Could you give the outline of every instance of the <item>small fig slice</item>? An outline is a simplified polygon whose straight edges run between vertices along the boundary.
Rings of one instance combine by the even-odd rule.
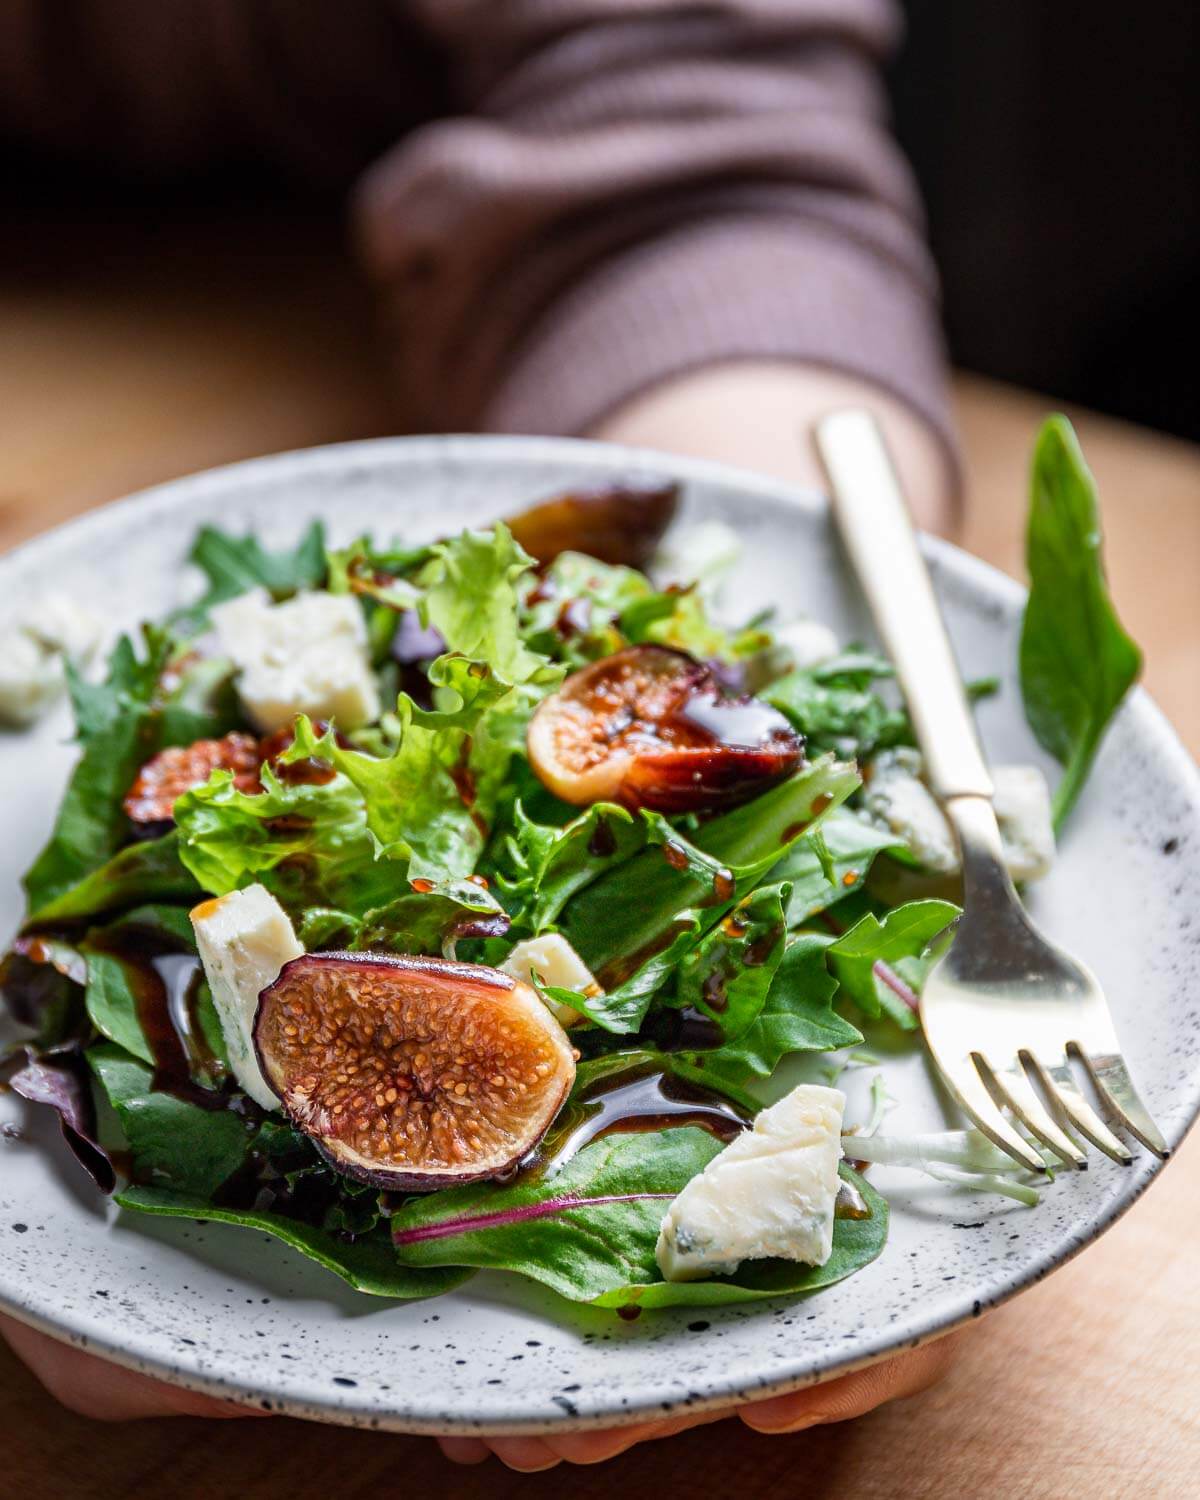
[[[190,745],[165,749],[144,764],[123,802],[124,810],[139,835],[149,837],[167,831],[172,821],[175,801],[186,792],[204,784],[214,769],[230,770],[240,791],[259,791],[259,771],[261,760],[257,740],[251,735],[234,732],[221,739],[198,740]]]
[[[608,800],[669,813],[729,806],[752,797],[791,773],[801,762],[804,743],[781,713],[756,699],[724,697],[714,672],[681,652],[653,645],[633,647],[585,667],[567,678],[558,692],[542,702],[530,723],[527,742],[531,764],[542,782],[561,799],[579,806]]]
[[[530,986],[494,969],[438,959],[363,953],[327,953],[302,956],[285,965],[276,981],[261,993],[253,1037],[263,1075],[296,1126],[310,1136],[335,1168],[346,1175],[383,1188],[415,1192],[493,1178],[509,1170],[539,1142],[567,1096],[575,1076],[574,1052],[564,1030]]]
[[[547,566],[564,551],[580,551],[605,563],[646,569],[676,512],[679,498],[679,484],[668,482],[651,483],[632,481],[562,494],[533,507],[508,521],[513,536],[540,565]]]

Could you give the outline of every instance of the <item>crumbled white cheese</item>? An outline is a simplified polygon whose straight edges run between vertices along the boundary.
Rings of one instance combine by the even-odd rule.
[[[937,874],[954,874],[961,868],[957,842],[941,808],[921,778],[923,762],[919,751],[904,747],[878,754],[869,764],[863,795],[863,807],[873,822],[897,836],[925,869]],[[1000,830],[1005,863],[1014,880],[1026,882],[1042,878],[1049,870],[1056,852],[1049,789],[1041,771],[1031,766],[1002,766],[993,768],[994,806]]]
[[[894,835],[907,846],[918,863],[933,873],[948,874],[959,870],[959,853],[953,833],[937,801],[921,779],[922,759],[918,750],[903,747],[877,754],[868,766],[863,793],[863,807],[872,822]]]
[[[274,604],[265,590],[257,589],[213,608],[209,614],[223,651],[239,669],[238,693],[248,714],[261,730],[269,732],[292,724],[297,714],[335,720],[339,728],[350,730],[377,719],[380,709],[378,688],[369,663],[365,622],[358,601],[352,596],[320,592],[303,593],[284,603]]]
[[[1015,765],[996,767],[993,772],[995,810],[1000,829],[1005,861],[1013,880],[1027,882],[1043,878],[1050,870],[1056,851],[1050,791],[1045,777],[1037,767]]]
[[[814,667],[836,655],[839,649],[839,639],[828,626],[818,621],[799,619],[773,628],[775,653],[781,670],[804,670]]]
[[[845,1096],[839,1090],[804,1083],[756,1118],[753,1129],[734,1140],[673,1201],[662,1223],[655,1254],[664,1278],[677,1281],[732,1273],[742,1261],[774,1256],[813,1265],[825,1264],[831,1254]]]
[[[52,593],[43,596],[0,632],[0,720],[21,727],[32,724],[52,706],[65,689],[65,661],[69,659],[77,668],[85,667],[95,655],[103,630],[100,620],[66,595]]]
[[[251,1037],[261,991],[275,981],[284,965],[304,953],[285,910],[260,883],[198,905],[190,914],[199,954],[211,991],[233,1072],[248,1096],[266,1109],[278,1109],[279,1101],[262,1076]]]
[[[533,975],[545,987],[568,989],[588,997],[604,993],[594,976],[569,942],[560,934],[546,934],[516,944],[499,968],[504,972],[529,984]],[[583,1019],[581,1013],[573,1007],[546,998],[546,1003],[563,1026],[570,1026]]]

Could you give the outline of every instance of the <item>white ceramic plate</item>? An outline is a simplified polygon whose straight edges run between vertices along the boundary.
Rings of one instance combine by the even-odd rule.
[[[19,1123],[20,1137],[0,1136],[0,1303],[19,1318],[116,1361],[196,1389],[324,1420],[418,1432],[529,1431],[608,1424],[792,1389],[919,1342],[969,1319],[1047,1274],[1104,1230],[1143,1191],[1159,1165],[1142,1151],[1127,1170],[1095,1157],[1088,1173],[1059,1176],[1036,1210],[960,1194],[896,1170],[872,1173],[892,1204],[892,1234],[881,1258],[856,1276],[807,1300],[645,1315],[635,1323],[569,1304],[516,1278],[488,1273],[434,1302],[395,1304],[362,1295],[272,1239],[239,1228],[114,1213],[65,1155],[54,1128],[0,1095],[0,1122]],[[190,586],[181,563],[196,525],[209,519],[237,532],[252,527],[278,546],[320,516],[337,543],[366,530],[420,541],[515,511],[558,490],[618,473],[674,473],[687,487],[681,526],[709,516],[733,523],[746,545],[738,581],[749,612],[771,602],[829,621],[844,638],[869,636],[865,616],[840,562],[823,507],[815,498],[724,468],[598,445],[538,439],[449,438],[380,441],[285,455],[198,475],[99,510],[0,559],[0,613],[51,587],[68,590],[106,615],[114,631],[166,612]],[[1200,860],[1200,786],[1194,767],[1153,704],[1139,692],[1118,718],[1072,821],[1057,868],[1033,898],[1037,918],[1102,976],[1133,1071],[1170,1144],[1177,1144],[1200,1105]],[[1002,676],[1004,689],[979,715],[994,760],[1042,760],[1023,719],[1014,673],[1021,590],[1001,574],[940,542],[927,551],[965,673]],[[29,735],[0,736],[0,783],[6,834],[0,846],[0,926],[7,937],[22,915],[18,879],[49,829],[73,755],[66,708]],[[937,1128],[951,1118],[919,1052],[909,1048],[886,1060],[888,1088],[901,1102],[888,1128]]]

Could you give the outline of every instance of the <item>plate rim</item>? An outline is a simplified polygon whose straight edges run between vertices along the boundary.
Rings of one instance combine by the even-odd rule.
[[[548,1433],[628,1425],[677,1410],[709,1411],[822,1383],[953,1331],[1021,1293],[1076,1256],[1129,1211],[1167,1164],[1142,1153],[1135,1158],[1129,1190],[1105,1204],[1067,1244],[1042,1251],[991,1295],[975,1297],[972,1290],[937,1315],[917,1309],[894,1324],[881,1326],[848,1357],[805,1361],[802,1341],[781,1372],[757,1382],[705,1379],[706,1393],[668,1400],[646,1396],[632,1406],[605,1406],[602,1397],[592,1411],[557,1418],[527,1417],[500,1397],[495,1410],[483,1417],[389,1411],[351,1394],[299,1396],[279,1392],[269,1378],[257,1387],[186,1363],[188,1351],[174,1351],[171,1360],[136,1350],[131,1334],[106,1338],[77,1317],[58,1320],[21,1300],[20,1289],[6,1282],[4,1261],[0,1259],[0,1310],[21,1323],[122,1366],[182,1388],[334,1424],[413,1433]],[[388,461],[554,462],[579,464],[612,474],[622,469],[664,472],[684,482],[716,483],[774,504],[818,514],[827,504],[820,492],[722,463],[645,448],[582,439],[498,434],[448,434],[376,438],[302,448],[233,462],[168,480],[83,512],[31,537],[0,556],[0,583],[26,563],[36,563],[103,530],[131,512],[169,513],[210,489],[265,475],[285,480],[289,470],[345,472],[359,466],[374,468]],[[921,535],[921,548],[947,580],[1012,609],[1026,597],[1024,587],[999,569],[941,538]],[[1200,813],[1200,772],[1162,710],[1142,687],[1136,688],[1124,710],[1169,764],[1171,778]],[[1172,1156],[1200,1114],[1200,1067],[1192,1072]],[[774,1299],[760,1305],[765,1312],[778,1306]]]

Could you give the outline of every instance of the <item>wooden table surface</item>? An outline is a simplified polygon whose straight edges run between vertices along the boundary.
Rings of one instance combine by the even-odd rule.
[[[524,1477],[499,1468],[455,1469],[425,1440],[327,1428],[285,1419],[216,1424],[181,1418],[107,1429],[58,1409],[10,1354],[0,1348],[0,1493],[65,1500],[168,1494],[178,1500],[230,1491],[245,1499],[445,1493],[457,1497],[552,1494],[566,1484],[574,1497],[684,1493],[925,1500],[1190,1496],[1200,1494],[1200,1296],[1196,1274],[1200,1221],[1200,1142],[1193,1140],[1132,1213],[1082,1257],[970,1331],[952,1375],[938,1388],[847,1425],[770,1439],[728,1422],[645,1447],[598,1467]],[[180,221],[64,228],[62,219],[8,231],[0,248],[0,550],[87,507],[190,470],[270,451],[389,432],[386,392],[366,296],[342,262],[336,230],[294,217],[205,224]],[[1071,412],[1103,491],[1113,589],[1126,622],[1147,650],[1147,681],[1194,752],[1200,747],[1200,449],[1085,412]],[[956,385],[970,484],[966,545],[1003,568],[1019,573],[1026,457],[1045,399],[965,376]]]

